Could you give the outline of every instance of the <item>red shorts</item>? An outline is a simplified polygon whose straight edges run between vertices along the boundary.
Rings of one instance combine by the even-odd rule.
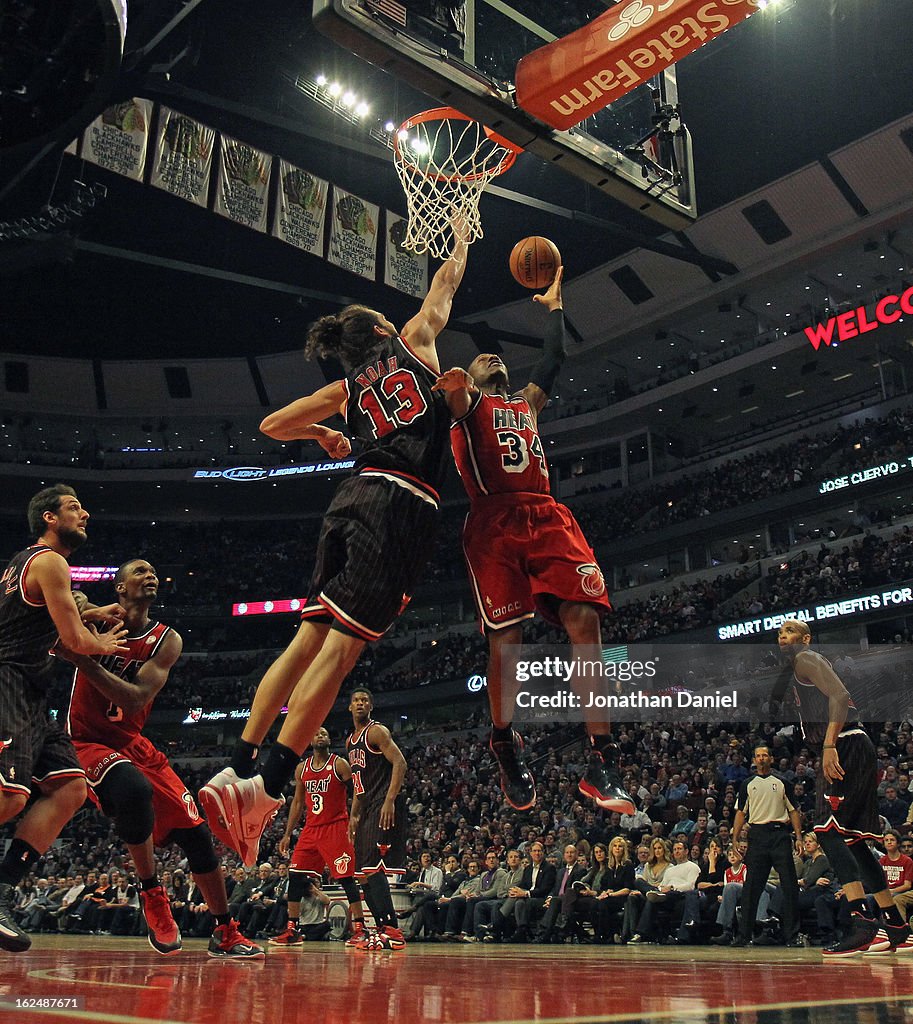
[[[611,610],[604,579],[593,552],[571,512],[548,495],[505,494],[485,497],[472,506],[464,526],[463,545],[473,591],[483,630],[504,628],[530,618],[537,611],[547,620],[559,625],[558,606],[563,601],[583,602]]]
[[[155,845],[161,845],[172,830],[192,828],[203,823],[203,819],[191,794],[170,765],[166,757],[144,736],[140,735],[119,750],[102,744],[73,741],[78,759],[86,773],[90,798],[103,812],[107,813],[95,793],[95,789],[111,769],[122,763],[132,763],[151,783],[154,818],[153,840]]]
[[[354,848],[348,838],[348,822],[346,818],[323,825],[306,826],[299,837],[292,855],[289,870],[303,872],[318,876],[322,875],[325,866],[329,866],[331,877],[336,879],[355,877],[355,861]]]

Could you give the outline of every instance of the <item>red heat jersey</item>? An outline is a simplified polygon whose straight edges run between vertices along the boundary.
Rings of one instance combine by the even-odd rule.
[[[300,780],[308,797],[306,812],[305,828],[325,825],[348,819],[346,786],[339,778],[336,772],[337,755],[331,753],[325,766],[319,769],[313,768],[313,757],[309,756],[304,762]]]
[[[130,742],[141,732],[152,706],[153,701],[137,711],[128,711],[119,707],[102,695],[78,668],[75,672],[66,728],[74,740],[106,744],[115,749]],[[111,655],[98,659],[101,666],[127,682],[132,682],[139,668],[156,653],[171,627],[161,623],[151,623],[146,631],[138,636],[125,638],[129,651],[118,655]]]
[[[457,468],[471,501],[486,495],[522,492],[538,494],[550,494],[548,467],[537,428],[535,416],[525,398],[519,395],[505,399],[499,395],[479,393],[466,414],[451,425],[451,444]]]

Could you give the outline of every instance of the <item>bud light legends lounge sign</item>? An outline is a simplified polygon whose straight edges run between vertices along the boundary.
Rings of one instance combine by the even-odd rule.
[[[249,466],[220,469],[196,469],[191,477],[196,480],[227,480],[237,482],[248,482],[264,480],[275,480],[281,478],[291,478],[322,473],[336,473],[352,469],[356,463],[353,459],[288,465],[269,468]]]

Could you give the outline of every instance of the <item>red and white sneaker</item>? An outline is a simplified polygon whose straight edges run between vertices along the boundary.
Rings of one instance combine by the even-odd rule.
[[[227,816],[227,833],[231,841],[229,845],[239,854],[245,866],[252,867],[258,862],[260,842],[263,832],[285,802],[284,797],[273,798],[265,792],[262,775],[258,774],[249,779],[242,779],[224,786],[221,795]]]
[[[905,955],[913,954],[913,937],[908,937],[907,939],[897,945],[892,947],[892,952],[898,954],[907,954]]]
[[[227,767],[219,772],[199,789],[198,796],[200,805],[205,815],[212,834],[226,847],[234,849],[228,827],[228,814],[224,799],[224,791],[227,786],[240,780],[233,768]]]
[[[182,949],[182,936],[173,917],[168,897],[163,887],[159,885],[151,889],[139,891],[143,915],[147,926],[148,940],[153,949],[164,955],[173,955]]]
[[[390,926],[382,926],[378,931],[376,937],[376,942],[374,948],[381,949],[385,949],[397,951],[405,948],[406,942],[402,932],[398,927]]]
[[[828,958],[841,958],[862,954],[889,951],[891,943],[886,932],[881,928],[876,921],[853,912],[852,916],[853,932],[845,938],[822,949],[822,955]]]
[[[295,926],[289,923],[285,931],[269,940],[270,945],[285,947],[298,946],[303,945],[304,939],[299,933]]]
[[[357,920],[352,923],[352,932],[350,936],[344,944],[347,947],[359,947],[364,938],[369,934],[362,920]]]
[[[210,939],[208,947],[208,953],[210,957],[224,959],[260,959],[265,956],[264,949],[244,937],[239,931],[237,922],[233,918],[225,925],[220,925],[215,928]]]

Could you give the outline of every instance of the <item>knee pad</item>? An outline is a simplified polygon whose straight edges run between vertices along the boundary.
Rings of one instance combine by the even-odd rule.
[[[289,870],[289,881],[287,897],[288,902],[300,902],[311,883],[317,876],[310,872],[294,870]]]
[[[352,904],[360,902],[361,896],[358,884],[354,878],[348,877],[339,880],[341,886],[346,896],[348,903]]]
[[[833,829],[829,829],[825,831],[816,832],[821,847],[842,886],[856,881],[865,881],[860,875],[861,864],[858,858],[847,844],[842,836]],[[883,883],[878,889],[884,888]]]
[[[204,823],[195,827],[186,829],[175,829],[169,834],[168,839],[176,843],[187,856],[188,868],[192,874],[207,874],[217,869],[219,865],[213,846],[212,837],[208,826]]]
[[[152,801],[153,792],[151,784],[144,774],[131,763],[123,762],[111,770],[94,790],[104,813],[114,820],[117,833],[122,840],[129,845],[141,845],[152,835],[154,816]]]

